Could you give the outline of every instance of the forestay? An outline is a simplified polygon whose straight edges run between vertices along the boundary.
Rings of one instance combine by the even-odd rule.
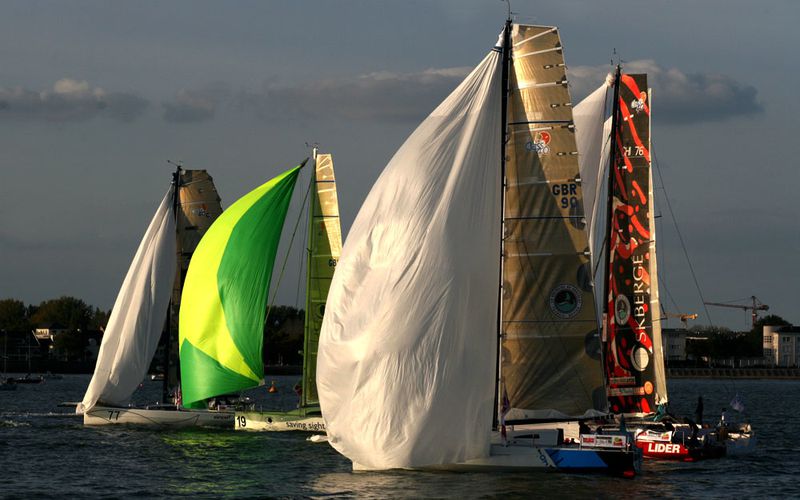
[[[585,225],[583,197],[571,105],[560,38],[555,27],[515,25],[512,33],[513,57],[509,99],[509,140],[506,148],[508,188],[505,203],[505,225],[502,310],[503,330],[501,365],[502,387],[512,407],[506,419],[544,419],[594,415],[605,409],[599,339],[591,274],[590,254]]]
[[[82,413],[90,410],[98,403],[114,406],[126,406],[146,374],[158,344],[164,325],[176,268],[176,247],[173,187],[171,187],[162,200],[139,246],[116,299],[100,347],[93,377],[82,402],[78,405],[77,412]]]
[[[317,372],[319,396],[331,445],[354,462],[355,468],[384,469],[451,463],[488,456],[493,407],[500,238],[501,54],[493,50],[442,104],[418,127],[394,156],[369,193],[349,233],[330,290],[321,336]]]

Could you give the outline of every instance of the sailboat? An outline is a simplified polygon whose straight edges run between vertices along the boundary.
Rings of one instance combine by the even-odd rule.
[[[495,48],[407,139],[373,186],[349,233],[331,287],[319,345],[317,384],[329,442],[358,469],[377,470],[397,468],[423,469],[599,471],[628,476],[637,474],[642,455],[625,432],[607,435],[579,432],[569,439],[559,421],[599,416],[606,410],[579,164],[562,46],[557,27],[514,24],[509,18]]]
[[[94,373],[82,402],[77,405],[76,412],[83,415],[85,425],[127,424],[182,427],[193,426],[233,427],[233,412],[183,408],[175,399],[178,383],[176,379],[172,346],[175,335],[175,313],[179,304],[183,279],[190,259],[201,237],[222,211],[218,194],[211,178],[205,170],[187,170],[177,167],[171,185],[161,202],[142,239],[115,302],[100,348]],[[165,384],[161,403],[142,407],[130,406],[131,398],[144,379],[163,336],[165,343]],[[167,334],[162,335],[166,324]]]
[[[342,242],[337,195],[332,154],[319,154],[316,146],[312,152],[313,165],[311,183],[312,194],[308,210],[305,313],[302,381],[299,387],[300,401],[297,409],[286,411],[236,411],[235,426],[237,430],[296,431],[325,432],[325,428],[320,409],[316,383],[317,350],[329,287],[341,252]]]
[[[694,422],[680,422],[664,412],[668,399],[661,327],[656,245],[656,233],[651,158],[651,126],[652,96],[645,74],[625,74],[618,65],[615,75],[576,107],[586,124],[579,139],[587,156],[585,175],[590,178],[597,175],[596,192],[606,194],[604,219],[595,210],[592,223],[605,229],[604,243],[595,246],[597,255],[595,270],[601,269],[604,286],[602,323],[605,378],[611,414],[624,416],[626,428],[633,432],[636,444],[646,457],[690,461],[724,456],[727,448],[741,450],[749,445],[751,429],[730,429],[729,438],[721,437],[717,429],[702,429]],[[612,114],[607,121],[604,116],[606,92],[613,87]],[[601,207],[599,194],[594,206]],[[606,171],[605,183],[600,179]]]
[[[299,172],[306,162],[281,174],[237,200],[211,226],[195,250],[185,279],[179,316],[179,347],[181,376],[182,402],[185,407],[203,407],[208,399],[222,400],[242,390],[263,385],[264,367],[262,355],[264,326],[272,271],[283,226]]]

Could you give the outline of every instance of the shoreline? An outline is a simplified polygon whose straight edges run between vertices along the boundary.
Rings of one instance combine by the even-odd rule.
[[[800,368],[709,368],[667,368],[667,376],[670,378],[689,378],[730,379],[737,378],[744,379],[767,379],[790,380],[800,379]]]

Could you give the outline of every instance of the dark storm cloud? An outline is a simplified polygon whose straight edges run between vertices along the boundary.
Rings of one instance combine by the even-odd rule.
[[[271,117],[291,115],[308,116],[321,116],[353,120],[376,120],[394,122],[418,121],[431,112],[460,82],[468,72],[470,68],[446,68],[442,69],[430,69],[420,72],[403,74],[386,72],[372,73],[351,78],[318,81],[295,87],[266,86],[259,92],[241,92],[237,97],[237,103],[242,107],[255,110],[260,116]]]
[[[0,119],[27,119],[60,122],[89,120],[97,116],[108,116],[114,119],[125,122],[134,120],[149,106],[146,100],[134,94],[121,92],[109,92],[99,87],[91,88],[87,82],[65,78],[56,82],[50,90],[36,91],[20,87],[10,88],[0,87]]]
[[[692,73],[685,73],[675,68],[664,69],[651,60],[641,60],[625,63],[625,71],[629,73],[647,73],[649,82],[654,94],[654,107],[657,111],[658,120],[667,123],[679,124],[718,121],[741,116],[747,116],[761,113],[765,110],[757,97],[757,91],[755,87],[739,82],[728,76],[718,74]],[[579,66],[568,69],[573,97],[577,102],[598,87],[610,70],[609,66],[590,67],[586,66]]]
[[[200,89],[180,89],[172,101],[162,103],[164,111],[163,116],[164,120],[174,123],[187,123],[207,121],[213,119],[220,104],[228,100],[231,94],[229,87],[225,84],[218,83],[209,85]]]

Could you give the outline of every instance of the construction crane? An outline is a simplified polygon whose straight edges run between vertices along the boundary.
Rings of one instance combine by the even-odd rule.
[[[765,311],[769,310],[769,306],[760,302],[755,296],[751,296],[752,305],[740,305],[711,302],[703,302],[707,305],[741,309],[746,311],[751,309],[752,321],[752,326],[755,327],[758,319],[758,311]]]
[[[681,322],[683,324],[684,330],[688,330],[688,320],[694,320],[698,318],[698,314],[690,314],[672,313],[664,312],[665,316],[668,317],[678,318]]]

